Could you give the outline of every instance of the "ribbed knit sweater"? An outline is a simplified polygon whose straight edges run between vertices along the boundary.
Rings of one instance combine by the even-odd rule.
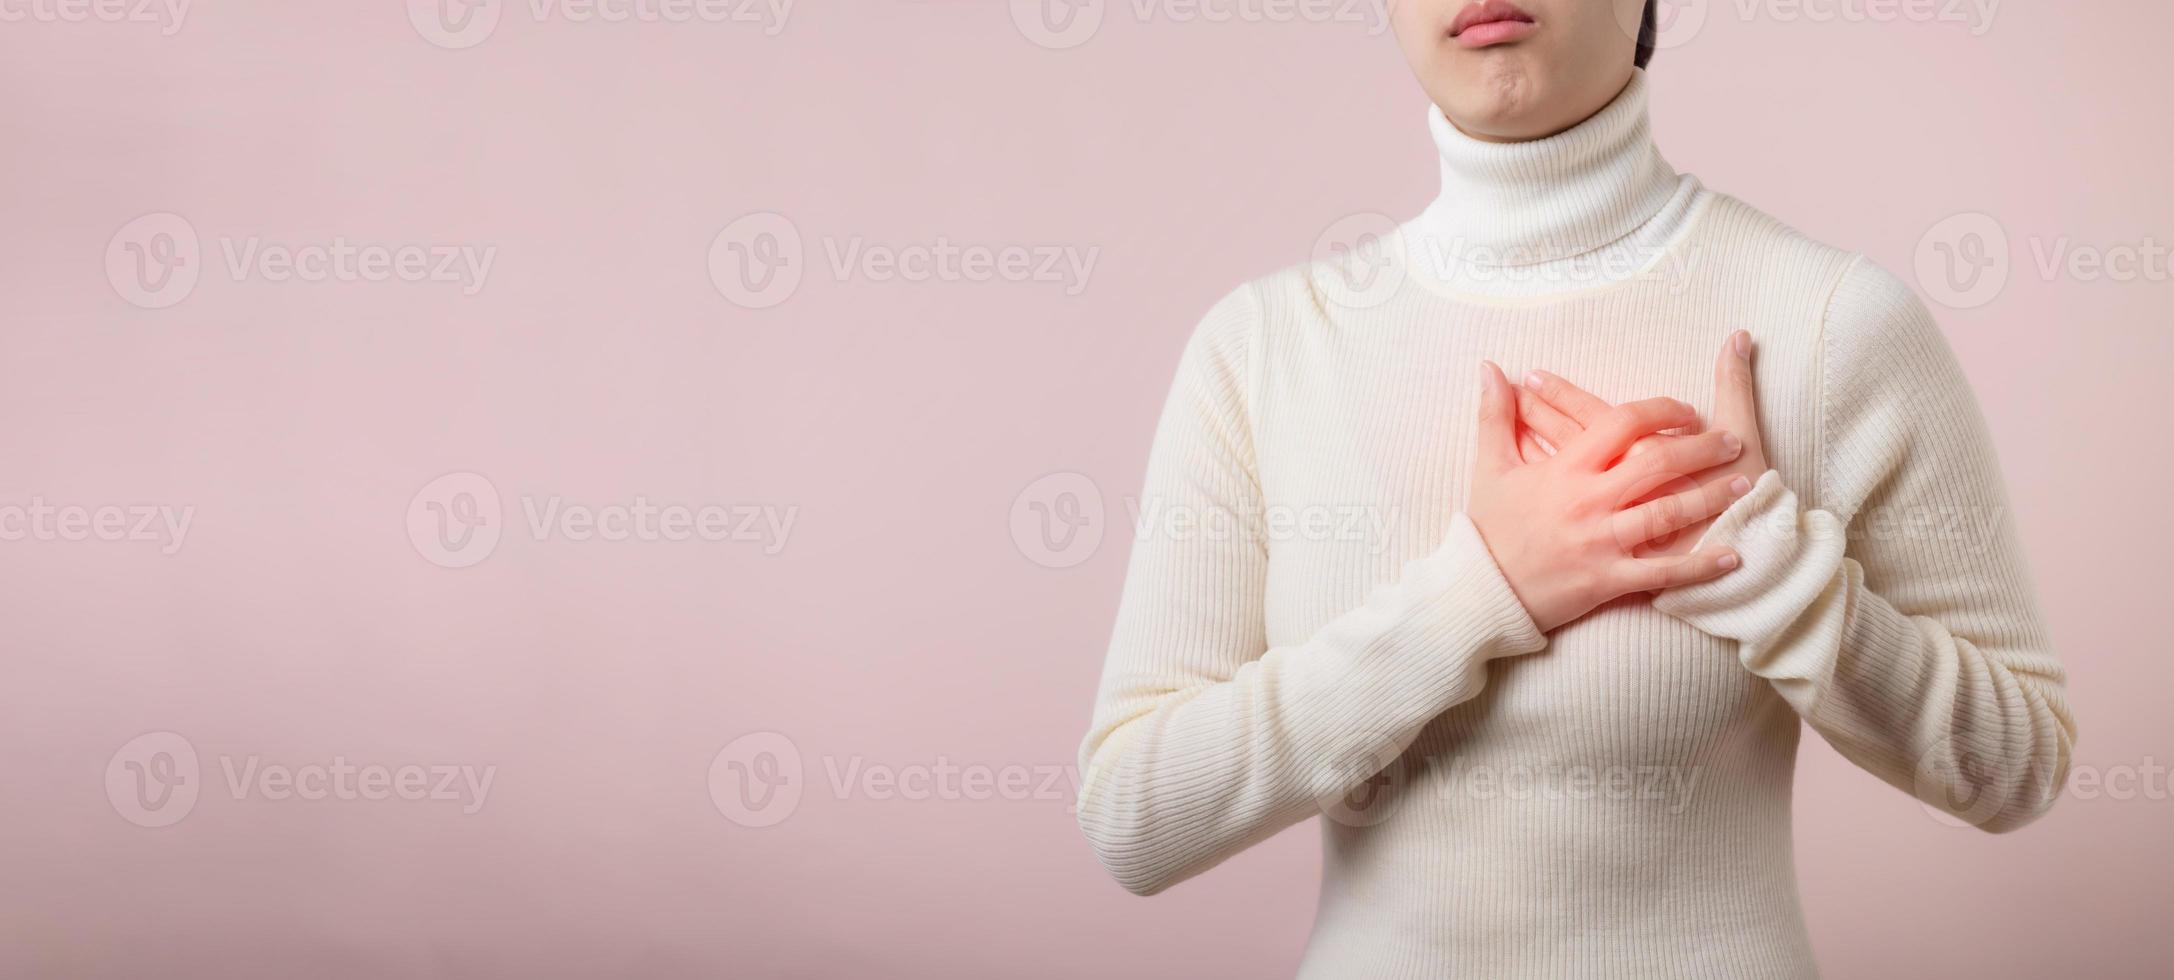
[[[1240,287],[1212,308],[1187,345],[1153,445],[1126,585],[1082,762],[1079,820],[1103,863],[1128,890],[1157,893],[1296,823],[1321,814],[1325,871],[1301,977],[1802,977],[1816,974],[1794,884],[1790,812],[1794,761],[1802,723],[1872,774],[1988,831],[2018,827],[2045,810],[2065,776],[2074,730],[1986,429],[1964,377],[1928,313],[1901,282],[1860,257],[1822,245],[1668,167],[1649,139],[1642,73],[1602,112],[1556,137],[1511,145],[1473,141],[1430,112],[1444,176],[1440,199],[1380,247],[1288,270]],[[1465,515],[1481,361],[1556,372],[1611,402],[1668,394],[1710,411],[1712,357],[1737,328],[1754,334],[1761,432],[1770,469],[1705,535],[1740,552],[1742,567],[1706,584],[1616,600],[1549,634],[1539,633]]]

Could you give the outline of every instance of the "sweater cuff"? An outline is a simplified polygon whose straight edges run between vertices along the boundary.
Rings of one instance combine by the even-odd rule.
[[[1431,614],[1412,617],[1402,628],[1414,633],[1404,639],[1442,654],[1463,650],[1471,651],[1474,662],[1500,657],[1537,652],[1548,642],[1501,572],[1477,528],[1465,513],[1454,514],[1443,542],[1432,554],[1409,564],[1405,571],[1405,581],[1420,588],[1421,594],[1430,595]]]
[[[1832,582],[1843,561],[1846,541],[1836,520],[1824,511],[1801,509],[1796,495],[1783,483],[1777,470],[1764,473],[1749,494],[1734,503],[1710,525],[1698,547],[1729,547],[1742,559],[1739,567],[1712,580],[1662,591],[1655,599],[1655,607],[1706,632],[1762,648],[1788,629]],[[1814,681],[1826,672],[1821,665],[1757,663],[1755,651],[1745,650],[1746,666],[1766,677],[1791,676]]]
[[[1540,651],[1548,642],[1507,583],[1469,517],[1455,513],[1442,543],[1431,553],[1405,563],[1396,582],[1375,591],[1366,604],[1331,623],[1313,638],[1328,655],[1297,657],[1283,683],[1292,689],[1311,684],[1341,692],[1335,700],[1362,706],[1366,723],[1394,733],[1400,747],[1410,730],[1455,705],[1477,696],[1487,683],[1487,664],[1495,659]],[[1348,717],[1327,724],[1345,726]]]

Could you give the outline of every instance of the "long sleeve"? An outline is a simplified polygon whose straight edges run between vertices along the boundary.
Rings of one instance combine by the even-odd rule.
[[[1154,442],[1140,514],[1185,517],[1184,526],[1155,526],[1137,536],[1090,731],[1082,746],[1079,822],[1110,874],[1136,894],[1154,894],[1311,815],[1385,767],[1433,716],[1479,692],[1489,659],[1540,650],[1546,642],[1508,586],[1469,520],[1457,514],[1439,547],[1302,643],[1270,649],[1263,619],[1269,536],[1254,458],[1252,411],[1259,313],[1249,289],[1240,289],[1213,308],[1187,345]]]
[[[1820,462],[1802,497],[1771,470],[1707,532],[1705,544],[1727,544],[1741,552],[1743,568],[1720,579],[1663,593],[1656,606],[1716,636],[1737,640],[1744,667],[1769,681],[1807,723],[1856,764],[1926,802],[1990,832],[2021,827],[2048,809],[2066,776],[2076,729],[2064,697],[2064,675],[2043,626],[1987,429],[1965,379],[1928,312],[1900,281],[1860,258],[1844,273],[1830,301],[1820,348]]]

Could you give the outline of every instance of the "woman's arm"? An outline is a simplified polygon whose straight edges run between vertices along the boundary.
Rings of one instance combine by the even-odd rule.
[[[1470,522],[1458,515],[1441,547],[1301,645],[1270,649],[1266,643],[1263,595],[1268,556],[1249,414],[1257,311],[1248,290],[1239,290],[1212,309],[1186,348],[1156,436],[1139,513],[1196,514],[1224,522],[1232,533],[1179,535],[1149,528],[1135,542],[1093,720],[1081,750],[1080,824],[1109,872],[1135,894],[1156,893],[1305,818],[1388,764],[1432,717],[1479,692],[1488,659],[1540,650],[1546,641],[1502,577]]]
[[[1717,576],[1730,567],[1718,549],[1667,562],[1636,562],[1610,524],[1628,476],[1604,473],[1602,463],[1638,437],[1693,420],[1690,407],[1664,399],[1628,406],[1558,460],[1517,468],[1514,394],[1497,369],[1485,365],[1471,514],[1456,514],[1440,546],[1302,643],[1270,648],[1265,631],[1264,597],[1268,555],[1252,425],[1260,313],[1243,289],[1215,306],[1188,345],[1154,442],[1140,514],[1185,514],[1190,534],[1147,528],[1136,541],[1090,732],[1082,744],[1079,822],[1105,866],[1129,891],[1156,893],[1317,812],[1391,763],[1431,718],[1480,692],[1488,660],[1542,649],[1544,629],[1627,592]],[[1653,458],[1690,473],[1730,458],[1718,433]],[[1693,520],[1718,513],[1734,499],[1708,488],[1665,503]],[[1506,548],[1500,567],[1488,545]]]
[[[1708,529],[1700,546],[1728,545],[1743,554],[1744,570],[1725,579],[1664,591],[1655,606],[1711,633],[1739,641],[1743,665],[1768,680],[1807,722],[1853,763],[1988,832],[2019,828],[2047,810],[2066,777],[2075,730],[2064,696],[2064,675],[2043,627],[1990,439],[1969,386],[1929,314],[1902,282],[1859,258],[1831,298],[1820,358],[1822,412],[1818,468],[1808,487],[1790,488],[1772,471]],[[1716,424],[1755,428],[1748,362],[1734,391],[1717,391]]]

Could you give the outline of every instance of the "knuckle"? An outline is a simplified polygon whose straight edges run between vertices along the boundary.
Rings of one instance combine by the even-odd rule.
[[[1627,552],[1636,546],[1637,533],[1634,528],[1628,521],[1618,519],[1607,522],[1605,550],[1610,555],[1619,555]]]
[[[1631,410],[1630,420],[1643,424],[1648,428],[1665,427],[1672,422],[1683,419],[1691,413],[1688,405],[1672,398],[1658,397],[1624,406]]]

